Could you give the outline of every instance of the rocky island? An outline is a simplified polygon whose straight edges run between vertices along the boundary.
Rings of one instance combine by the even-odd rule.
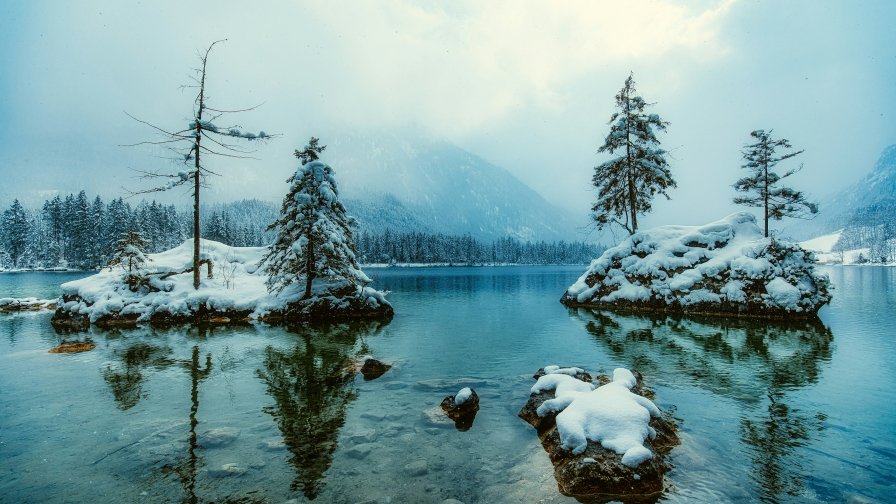
[[[830,283],[827,275],[816,274],[814,255],[795,244],[765,236],[750,213],[736,213],[721,220],[702,226],[663,226],[635,233],[593,261],[585,272],[562,296],[561,302],[570,307],[579,307],[658,311],[680,313],[768,317],[814,317],[820,308],[831,300]]]

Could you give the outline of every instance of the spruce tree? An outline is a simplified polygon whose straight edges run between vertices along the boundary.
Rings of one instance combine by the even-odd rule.
[[[803,193],[782,185],[781,180],[801,170],[802,165],[779,176],[773,169],[778,163],[801,154],[803,150],[776,155],[777,148],[792,149],[792,146],[787,139],[773,139],[771,135],[772,131],[756,130],[750,133],[756,142],[745,145],[742,152],[745,163],[741,166],[751,173],[747,176],[740,179],[732,186],[739,192],[747,193],[747,196],[736,196],[733,203],[754,207],[762,207],[764,211],[764,236],[769,237],[769,219],[780,220],[785,217],[804,218],[819,211],[816,204],[807,200]]]
[[[149,243],[140,232],[133,231],[129,231],[122,234],[116,244],[115,249],[111,258],[106,265],[111,266],[120,266],[125,272],[125,280],[131,291],[136,291],[140,286],[146,282],[146,276],[143,268],[146,262],[151,261],[144,253]]]
[[[2,232],[3,244],[10,257],[13,267],[19,267],[20,262],[26,251],[29,235],[30,225],[25,211],[18,199],[15,199],[10,208],[3,212]]]
[[[651,200],[659,193],[668,198],[667,189],[676,187],[666,160],[666,151],[660,148],[660,143],[655,134],[655,130],[665,131],[668,124],[655,114],[646,114],[645,109],[649,104],[636,91],[633,77],[630,73],[623,87],[615,97],[618,110],[610,118],[611,129],[598,153],[606,152],[616,157],[596,167],[592,182],[598,193],[598,198],[592,209],[599,230],[612,223],[620,224],[632,235],[638,230],[638,217],[652,210]]]
[[[311,296],[313,281],[318,277],[333,280],[340,280],[355,285],[363,285],[370,282],[357,263],[353,233],[354,219],[347,215],[345,208],[338,199],[338,191],[332,168],[317,157],[326,147],[318,145],[318,139],[312,137],[307,146],[301,151],[296,150],[295,155],[303,163],[288,180],[290,188],[282,203],[280,217],[267,228],[276,232],[276,239],[261,263],[268,275],[267,286],[270,292],[279,292],[302,276],[305,280],[304,300]]]

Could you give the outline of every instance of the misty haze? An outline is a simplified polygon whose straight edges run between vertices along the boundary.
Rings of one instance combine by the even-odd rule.
[[[896,6],[889,2],[726,0],[373,2],[276,1],[257,3],[6,1],[0,14],[0,502],[419,503],[888,502],[894,493],[896,362],[896,51]]]

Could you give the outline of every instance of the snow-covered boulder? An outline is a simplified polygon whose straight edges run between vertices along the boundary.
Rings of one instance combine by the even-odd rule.
[[[199,289],[194,289],[192,273],[192,240],[177,247],[157,254],[149,254],[144,273],[145,280],[136,291],[132,291],[122,268],[107,268],[92,276],[62,284],[62,297],[53,320],[55,326],[83,327],[92,323],[101,326],[130,325],[149,323],[157,325],[187,323],[291,322],[356,318],[392,318],[393,310],[383,293],[369,287],[315,281],[312,298],[303,299],[304,285],[295,284],[275,293],[270,293],[265,284],[267,277],[259,265],[268,247],[233,247],[210,240],[201,240],[201,283]]]
[[[469,387],[464,387],[455,394],[445,397],[440,405],[445,414],[455,422],[455,427],[461,431],[467,431],[472,425],[479,408],[479,397],[474,390]]]
[[[594,498],[599,495],[608,498],[645,498],[663,490],[663,475],[669,469],[663,458],[679,442],[673,425],[649,398],[653,394],[644,387],[639,373],[622,368],[615,369],[612,377],[598,376],[598,385],[584,378],[589,375],[578,368],[563,368],[549,365],[531,389],[529,399],[518,415],[537,430],[543,446],[554,466],[554,475],[561,493],[582,499]]]
[[[585,272],[564,294],[560,301],[568,306],[655,310],[675,312],[783,317],[812,316],[831,299],[829,278],[825,275],[816,274],[814,256],[796,244],[764,237],[753,216],[748,213],[736,213],[716,222],[701,226],[662,226],[634,234],[593,261]]]

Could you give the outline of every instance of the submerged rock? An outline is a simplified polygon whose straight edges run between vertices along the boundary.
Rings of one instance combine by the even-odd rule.
[[[92,350],[95,348],[95,344],[89,340],[81,341],[64,342],[58,346],[50,349],[47,353],[78,353]]]
[[[479,408],[479,397],[473,389],[466,387],[459,391],[454,395],[445,397],[440,405],[442,409],[449,418],[455,422],[455,426],[458,430],[463,431],[469,430],[472,425]]]
[[[382,362],[376,359],[370,358],[366,358],[360,370],[365,381],[373,380],[381,376],[393,366]]]
[[[828,276],[816,274],[814,255],[795,244],[764,237],[753,216],[747,213],[736,213],[724,219],[702,226],[663,226],[634,234],[593,261],[585,272],[562,296],[561,302],[568,306],[581,307],[665,311],[663,312],[769,317],[813,317],[831,298]]]
[[[628,439],[632,447],[621,454],[593,440],[594,431],[607,431],[616,427],[607,425],[591,425],[591,432],[583,432],[581,440],[570,434],[570,425],[575,423],[583,408],[574,411],[572,417],[563,419],[563,429],[557,428],[558,417],[580,397],[593,398],[596,391],[591,390],[594,386],[585,372],[565,374],[563,381],[558,378],[539,381],[518,415],[537,430],[542,445],[554,466],[554,475],[561,493],[590,501],[649,499],[658,496],[664,487],[663,474],[670,469],[663,456],[679,443],[674,424],[657,410],[645,397],[647,391],[638,372],[616,372],[615,382],[607,377],[599,377],[599,381],[618,388],[624,386],[635,396],[633,403],[645,406],[643,414],[626,408],[619,415],[649,418],[648,427],[650,434],[645,436],[641,445]],[[609,443],[618,449],[626,437],[618,435]],[[558,394],[557,389],[563,387],[564,393]],[[612,401],[614,408],[619,406],[618,401]],[[625,394],[616,389],[614,395]],[[562,429],[565,433],[566,439],[560,434]],[[578,386],[570,381],[580,381]]]

